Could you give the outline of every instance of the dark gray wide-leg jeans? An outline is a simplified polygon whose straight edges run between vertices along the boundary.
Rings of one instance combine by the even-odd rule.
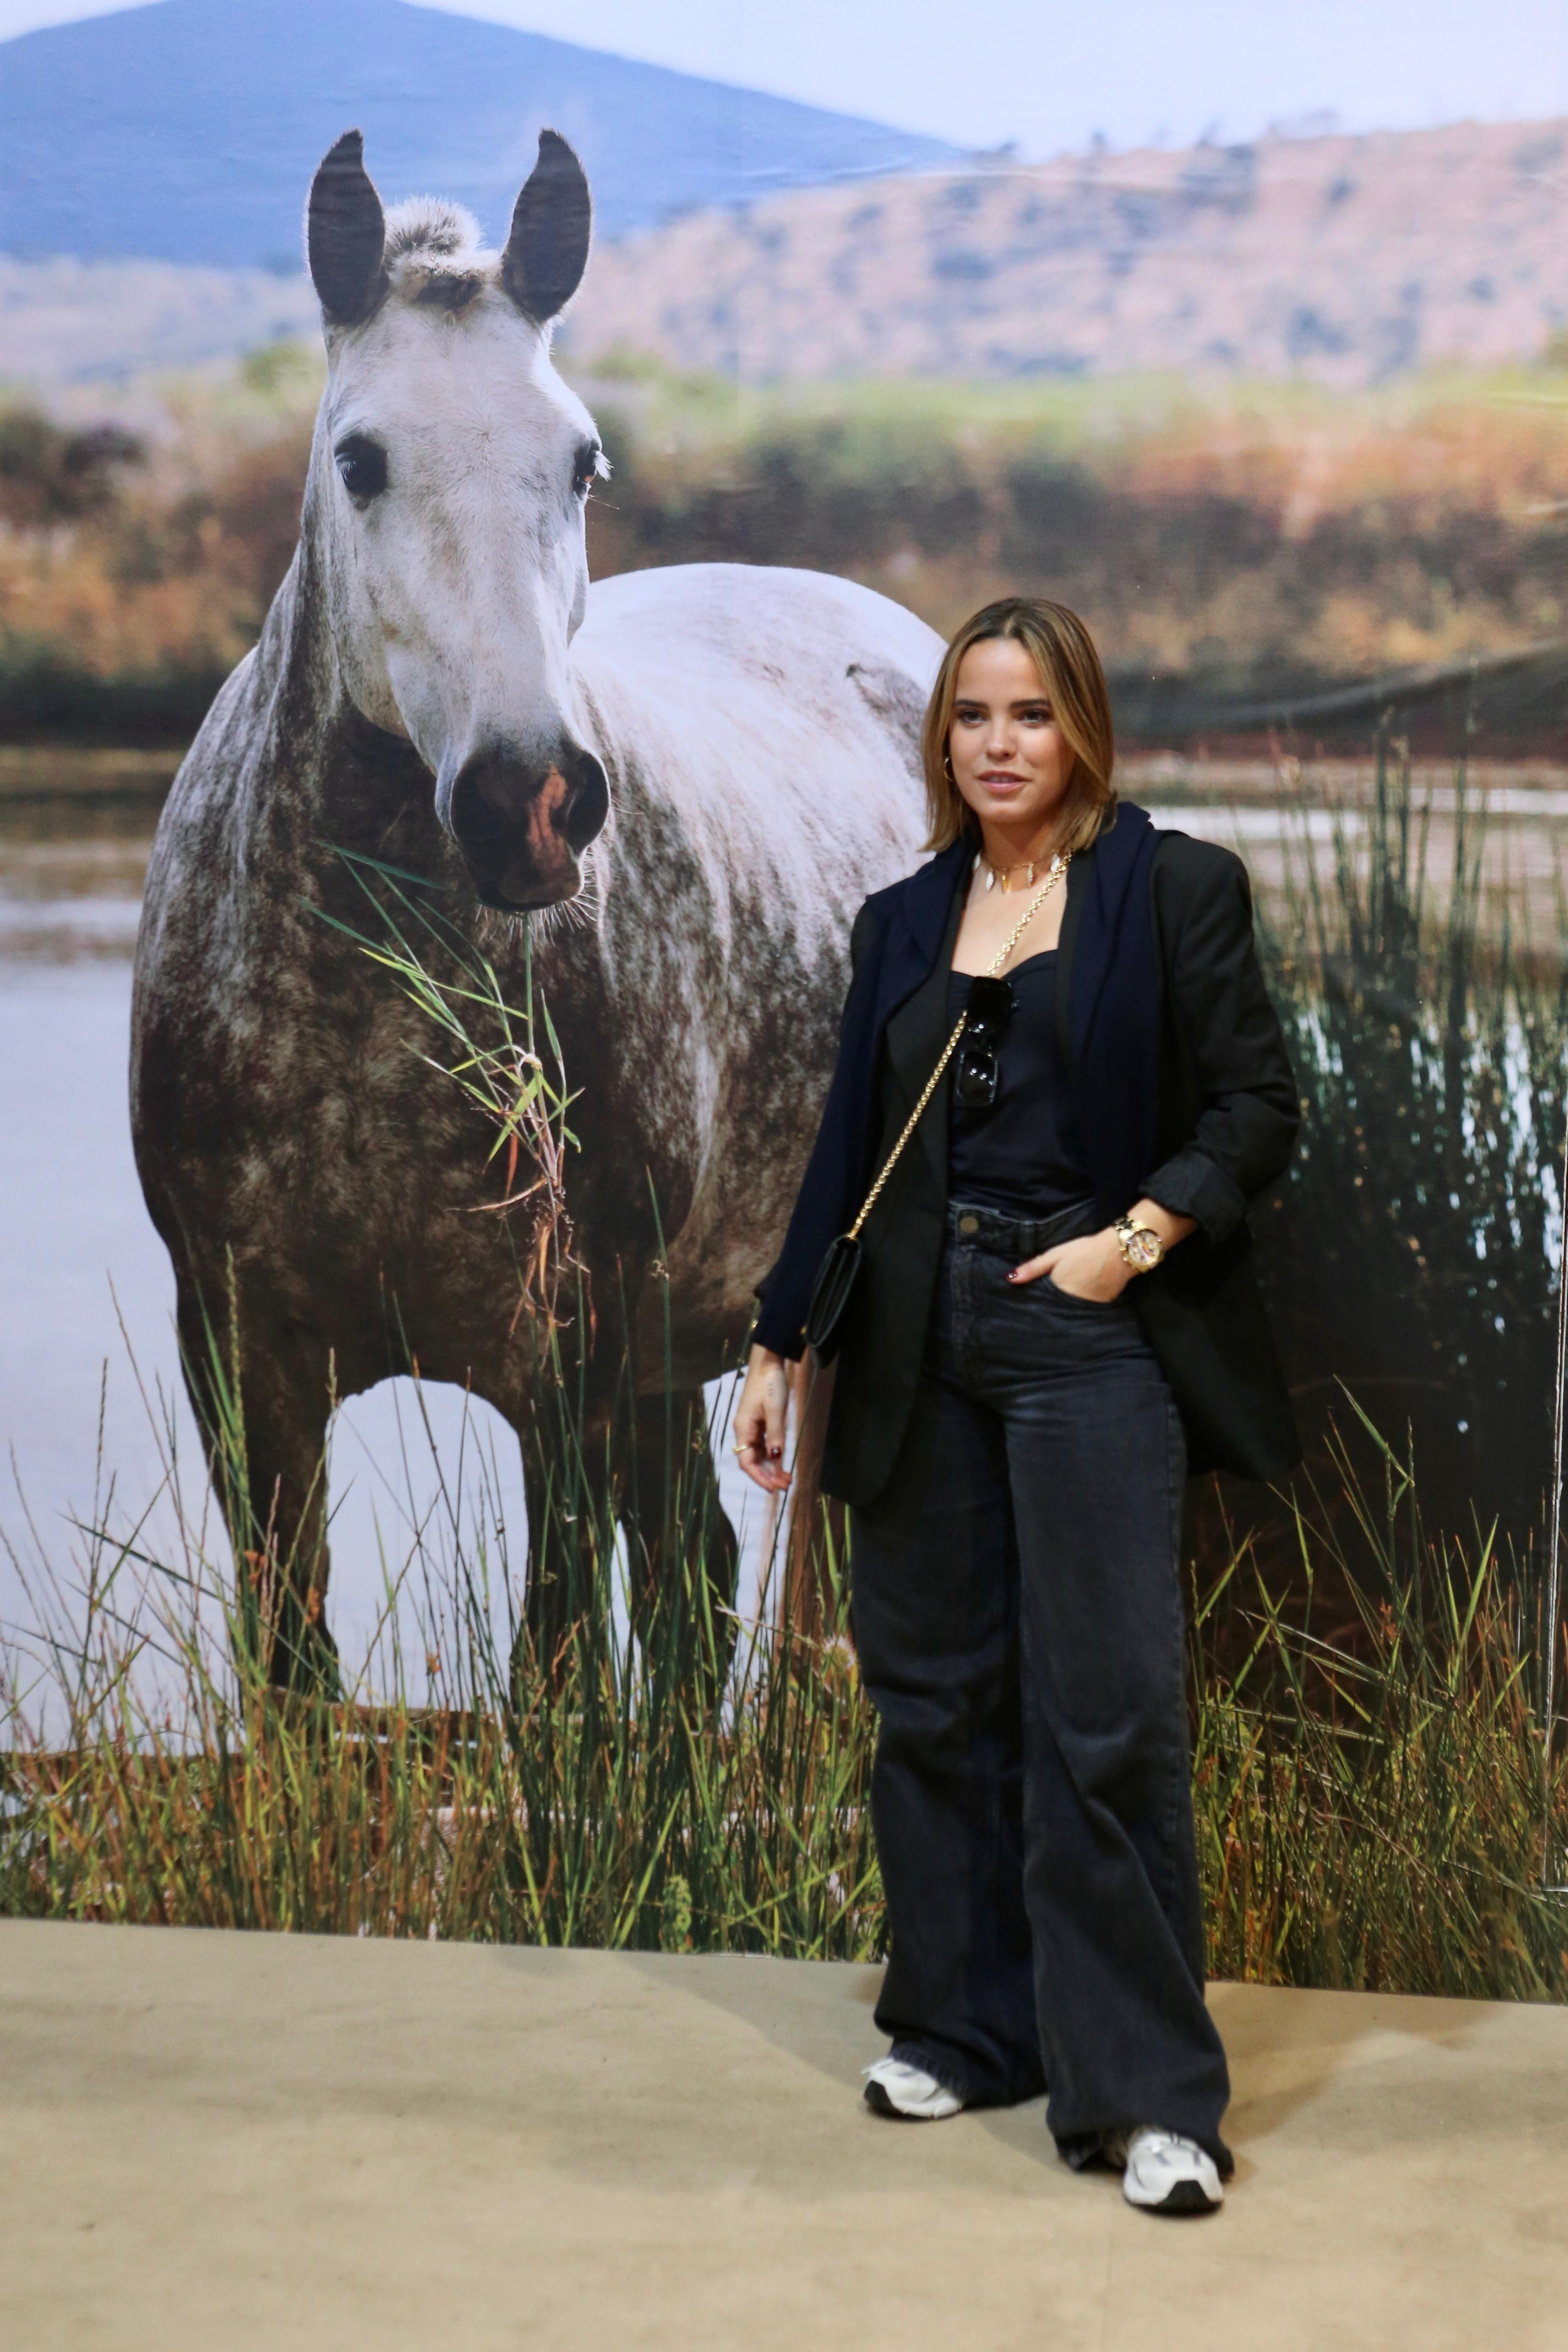
[[[1007,1268],[1099,1221],[1080,1212],[1033,1223],[953,1203],[919,1398],[886,1497],[852,1515],[852,1612],[862,1677],[880,1720],[871,1799],[892,1944],[876,2019],[898,2055],[922,2066],[973,2104],[1008,2104],[1049,2089],[1048,2125],[1069,2162],[1092,2161],[1104,2130],[1148,2122],[1191,2136],[1230,2170],[1218,2126],[1229,2095],[1225,2053],[1204,2001],[1204,1942],[1191,1806],[1178,1552],[1186,1444],[1178,1412],[1128,1297],[1105,1305],[1073,1298],[1044,1277],[1017,1287]]]

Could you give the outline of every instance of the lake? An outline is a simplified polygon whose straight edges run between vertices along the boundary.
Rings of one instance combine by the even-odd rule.
[[[106,1516],[122,1528],[152,1510],[141,1547],[154,1551],[175,1541],[160,1460],[159,1423],[173,1431],[190,1507],[204,1491],[194,1432],[179,1390],[169,1264],[142,1209],[130,1150],[126,1095],[129,1002],[139,902],[161,786],[172,764],[160,755],[0,752],[0,1207],[6,1244],[0,1259],[0,1423],[10,1455],[0,1496],[0,1621],[9,1636],[34,1624],[45,1560],[69,1582],[83,1524]],[[462,1512],[505,1519],[512,1563],[521,1563],[526,1523],[515,1443],[495,1415],[453,1392],[393,1382],[343,1407],[334,1432],[329,1476],[335,1558],[329,1618],[349,1673],[359,1673],[387,1601],[387,1576],[406,1559],[415,1521],[433,1508],[441,1482],[423,1434],[422,1402],[440,1464],[450,1471],[463,1452]],[[1369,762],[1333,761],[1305,774],[1272,764],[1142,759],[1126,762],[1123,787],[1167,822],[1237,845],[1251,866],[1266,912],[1291,856],[1332,876],[1336,825],[1353,843],[1373,783]],[[1490,808],[1483,855],[1487,921],[1495,929],[1505,908],[1555,953],[1562,854],[1568,825],[1568,772],[1521,762],[1472,772],[1469,789]],[[743,1531],[742,1613],[759,1606],[760,1498],[735,1469],[723,1423],[733,1384],[713,1383],[710,1393],[724,1503]],[[1417,802],[1430,804],[1429,866],[1440,884],[1450,860],[1457,807],[1451,770],[1424,767],[1414,776]],[[403,1591],[403,1650],[419,1677],[418,1596]],[[508,1603],[499,1591],[491,1600],[499,1627]],[[476,1437],[487,1468],[475,1472]]]

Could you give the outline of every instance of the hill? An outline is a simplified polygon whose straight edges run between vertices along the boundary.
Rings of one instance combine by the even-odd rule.
[[[158,4],[26,34],[0,45],[0,249],[24,257],[137,258],[293,272],[300,267],[302,208],[310,173],[325,148],[350,123],[364,128],[371,172],[390,197],[430,189],[470,205],[492,236],[500,236],[545,121],[574,142],[591,172],[601,230],[612,236],[695,206],[733,205],[790,186],[919,168],[956,155],[938,141],[399,0],[158,0]]]
[[[1460,124],[1434,131],[1265,140],[1253,145],[1068,157],[1037,167],[989,165],[781,196],[744,212],[693,216],[599,252],[570,324],[571,349],[584,356],[616,348],[654,354],[674,368],[716,370],[746,381],[858,374],[967,377],[1097,374],[1154,369],[1273,377],[1296,374],[1350,389],[1442,360],[1485,365],[1535,355],[1568,319],[1568,122]]]

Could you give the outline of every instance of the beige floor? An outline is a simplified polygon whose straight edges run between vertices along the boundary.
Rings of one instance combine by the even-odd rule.
[[[1568,2011],[1218,1987],[1213,2000],[1233,2057],[1238,2176],[1223,2213],[1207,2221],[1158,2221],[1125,2209],[1113,2178],[1073,2178],[1051,2156],[1040,2105],[920,2127],[882,2124],[859,2105],[857,2067],[876,2053],[873,1970],[756,1960],[643,1958],[0,1922],[0,2343],[5,2351],[407,2347],[683,2347],[685,2352],[1160,2352],[1476,2347],[1481,2352],[1563,2352],[1568,2346]]]

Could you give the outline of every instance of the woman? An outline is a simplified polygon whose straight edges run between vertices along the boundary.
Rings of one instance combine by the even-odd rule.
[[[1224,2052],[1203,2000],[1204,1943],[1190,1798],[1178,1552],[1185,1475],[1216,1466],[1274,1479],[1300,1457],[1291,1408],[1249,1260],[1246,1202],[1285,1168],[1299,1124],[1295,1080],[1256,961],[1247,872],[1229,851],[1155,827],[1113,790],[1113,732],[1103,669],[1084,624],[1061,604],[1010,598],[975,614],[947,648],[927,710],[923,741],[934,856],[906,880],[868,898],[856,919],[838,1067],[781,1255],[766,1278],[736,1423],[736,1453],[758,1486],[782,1490],[788,1359],[800,1356],[816,1269],[890,1156],[960,1018],[965,1034],[865,1223],[829,1417],[822,1484],[850,1505],[852,1619],[863,1680],[880,1721],[871,1801],[892,1937],[877,2020],[893,2049],[867,2071],[866,2098],[880,2114],[930,2119],[1049,2091],[1048,2123],[1069,2163],[1117,2165],[1130,2201],[1164,2211],[1210,2211],[1232,2163],[1218,2129],[1229,2093]]]

